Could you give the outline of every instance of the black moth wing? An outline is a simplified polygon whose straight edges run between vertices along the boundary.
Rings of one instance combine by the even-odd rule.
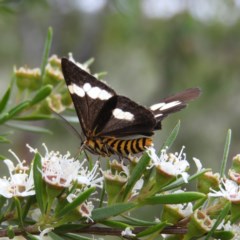
[[[195,99],[201,94],[201,90],[198,88],[189,88],[172,96],[162,99],[160,102],[149,107],[149,109],[153,114],[156,120],[156,125],[154,129],[155,130],[161,129],[161,121],[170,114],[179,111],[184,108],[186,107],[188,102]]]
[[[115,98],[116,103],[114,107],[105,109],[109,109],[103,113],[109,116],[108,120],[105,124],[101,130],[97,135],[100,136],[105,136],[124,137],[128,137],[140,135],[151,136],[153,133],[154,128],[156,124],[156,121],[152,112],[128,98],[123,96],[116,95]],[[106,106],[108,103],[106,101]]]
[[[115,91],[99,80],[90,74],[80,68],[75,64],[66,58],[62,58],[61,64],[62,66],[62,70],[66,83],[71,95],[75,108],[77,114],[84,134],[87,136],[89,132],[93,132],[96,124],[96,119],[106,102],[115,95],[116,95]]]

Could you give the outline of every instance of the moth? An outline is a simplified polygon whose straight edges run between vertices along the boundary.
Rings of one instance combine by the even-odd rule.
[[[187,106],[188,101],[195,99],[200,95],[200,88],[190,88],[173,96],[167,97],[147,108],[139,104],[124,96],[119,95],[105,83],[97,79],[92,75],[88,73],[66,58],[62,58],[61,62],[63,74],[75,108],[83,132],[84,138],[81,143],[81,148],[86,149],[92,153],[104,156],[118,155],[124,157],[142,152],[148,147],[152,146],[152,136],[156,130],[160,130],[162,120],[172,113],[179,111]]]

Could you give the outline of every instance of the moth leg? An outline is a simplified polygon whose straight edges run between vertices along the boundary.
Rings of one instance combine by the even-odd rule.
[[[81,152],[83,152],[86,157],[86,158],[89,163],[90,159],[85,149],[86,145],[85,142],[83,142],[80,147],[74,158],[75,159],[79,158],[77,157],[80,156]]]
[[[79,148],[74,157],[74,159],[77,159],[80,155],[82,151],[86,152],[84,150],[85,144],[83,144],[85,143],[81,144],[80,148]]]

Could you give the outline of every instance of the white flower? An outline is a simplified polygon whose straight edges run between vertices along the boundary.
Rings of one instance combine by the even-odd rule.
[[[87,161],[83,161],[81,165],[81,167],[78,173],[77,180],[78,184],[82,185],[83,186],[93,186],[97,187],[102,188],[103,182],[103,177],[99,176],[100,174],[101,173],[97,172],[99,165],[97,161],[91,171],[90,169],[89,171],[88,167],[85,167],[85,169],[82,165]]]
[[[76,180],[78,175],[78,172],[81,166],[81,164],[73,158],[69,158],[70,156],[70,152],[66,153],[68,154],[62,155],[58,152],[54,152],[54,151],[49,152],[45,144],[43,144],[43,148],[44,147],[46,152],[45,156],[41,156],[42,168],[42,174],[43,178],[48,184],[53,185],[59,187],[68,188],[66,187],[70,187],[71,183]],[[37,150],[32,148],[28,145],[27,145],[31,152],[35,152],[35,154]]]
[[[177,153],[173,154],[172,153],[168,154],[167,153],[166,149],[163,149],[159,157],[157,155],[154,148],[151,147],[147,149],[147,154],[151,157],[152,161],[152,167],[155,166],[155,167],[172,176],[177,176],[181,175],[185,183],[186,182],[188,181],[189,174],[185,172],[189,168],[189,164],[186,159],[186,155],[187,154],[183,153],[184,148],[183,146],[180,152],[181,153]]]
[[[16,156],[17,155],[10,150],[9,150],[12,154],[12,155],[17,159],[18,163],[15,167],[11,160],[7,159],[3,162],[7,165],[9,172],[10,176],[9,178],[3,177],[5,178],[0,178],[0,195],[1,195],[7,198],[18,197],[23,197],[30,196],[35,194],[33,176],[32,168],[29,173],[29,167],[25,166],[24,165],[25,161],[21,162],[19,158]]]
[[[181,216],[186,217],[190,216],[193,212],[193,207],[192,203],[186,203],[182,204],[168,204],[166,205],[172,209],[175,209]]]
[[[197,172],[200,172],[202,169],[202,164],[199,159],[198,159],[194,157],[193,156],[193,160],[195,163],[197,168]]]
[[[221,185],[219,187],[219,191],[217,191],[213,189],[211,189],[211,191],[208,195],[208,196],[213,197],[222,197],[232,202],[239,202],[240,200],[240,186],[235,182],[231,180],[227,179],[221,181]]]
[[[132,228],[128,227],[123,231],[122,230],[121,235],[125,237],[133,237],[137,235],[135,234],[133,234],[131,229]]]

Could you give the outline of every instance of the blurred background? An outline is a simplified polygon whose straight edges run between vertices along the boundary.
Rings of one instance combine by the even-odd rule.
[[[107,71],[106,80],[119,94],[124,95],[146,106],[156,103],[162,98],[185,89],[198,86],[203,90],[200,98],[190,104],[188,108],[167,118],[163,123],[163,130],[156,133],[154,141],[158,150],[180,118],[181,128],[177,139],[172,148],[173,151],[180,151],[182,145],[186,145],[186,152],[190,163],[193,157],[199,158],[206,167],[212,167],[215,171],[219,171],[227,130],[231,127],[233,134],[230,158],[240,152],[240,93],[240,0],[203,0],[199,1],[189,0],[75,0],[68,1],[62,0],[0,0],[0,79],[1,95],[5,91],[11,78],[13,66],[40,67],[44,44],[48,27],[52,26],[54,32],[51,54],[56,54],[61,57],[71,52],[77,61],[83,62],[94,56],[95,61],[91,68],[91,72]],[[3,154],[12,158],[7,151],[11,147],[18,155],[23,156],[27,150],[25,146],[26,142],[35,147],[41,148],[41,142],[45,142],[50,149],[66,151],[70,150],[73,154],[77,152],[79,141],[69,128],[60,120],[52,122],[47,121],[42,123],[53,129],[54,134],[50,136],[43,134],[32,134],[19,131],[12,137],[12,144],[1,146]]]

